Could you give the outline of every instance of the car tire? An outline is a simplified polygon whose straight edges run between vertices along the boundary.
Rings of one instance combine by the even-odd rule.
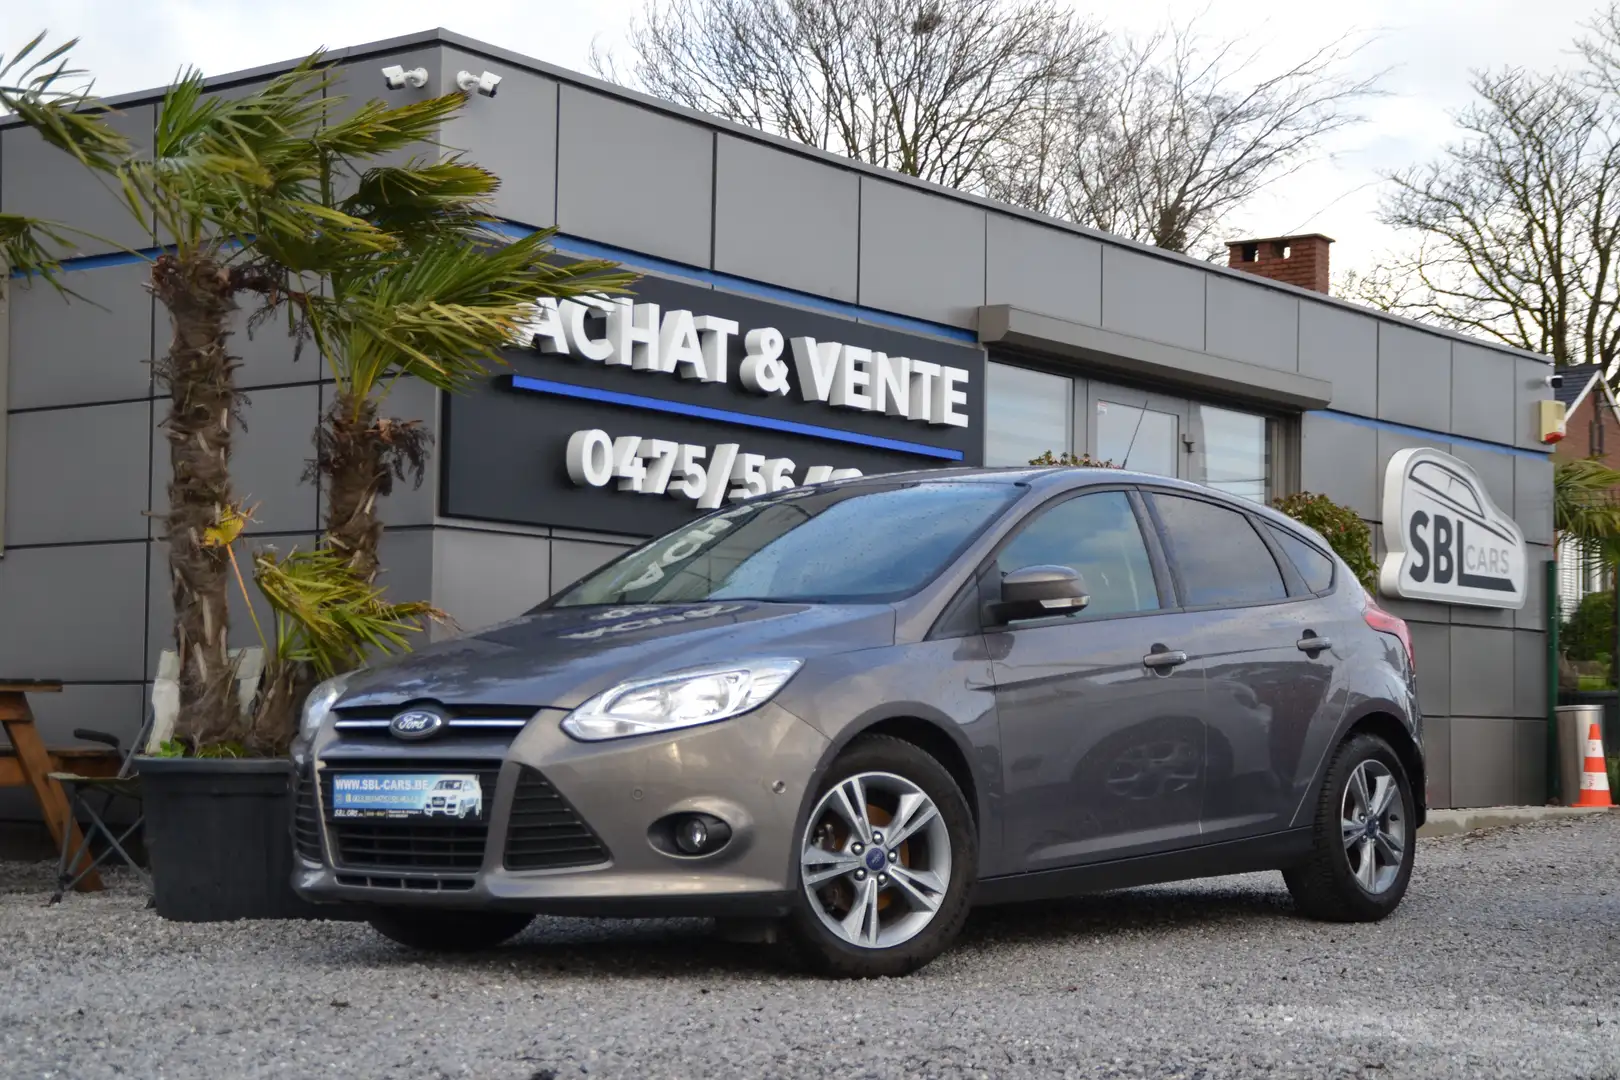
[[[1307,862],[1284,871],[1284,879],[1300,913],[1310,918],[1335,922],[1367,922],[1381,920],[1397,908],[1408,886],[1415,858],[1415,805],[1406,771],[1399,756],[1386,741],[1372,734],[1357,734],[1340,745],[1327,770],[1316,807],[1311,854]],[[1393,790],[1378,827],[1356,835],[1351,829],[1373,815],[1359,812],[1370,788],[1376,790],[1385,776]],[[1392,855],[1393,842],[1398,840],[1399,856]],[[1361,787],[1352,792],[1359,776]]]
[[[834,978],[872,978],[909,974],[933,960],[956,939],[966,919],[977,870],[976,828],[968,803],[953,777],[933,756],[910,742],[887,736],[863,736],[854,741],[834,762],[808,802],[802,834],[796,838],[794,908],[786,923],[786,940],[794,956],[809,969]],[[926,894],[939,901],[924,924],[910,936],[886,946],[856,944],[830,927],[825,919],[836,919],[823,899],[827,887],[817,891],[816,899],[805,886],[807,849],[827,815],[816,812],[835,789],[859,777],[878,777],[867,787],[871,822],[881,830],[884,801],[899,797],[879,786],[895,780],[927,798],[937,812],[938,828],[932,819],[892,850],[891,864],[944,882],[944,889]],[[874,893],[873,904],[899,905],[885,934],[904,932],[897,921],[921,916],[926,906],[912,904],[907,897],[926,893],[922,888],[903,894],[895,877],[886,894]],[[858,890],[851,873],[830,883],[832,888]],[[936,849],[948,851],[949,873],[936,873],[942,862]],[[883,917],[883,908],[878,908],[873,926]],[[872,873],[873,889],[881,877]],[[850,858],[846,851],[836,857]]]
[[[533,921],[533,915],[503,911],[467,911],[420,908],[383,908],[372,912],[368,920],[373,929],[395,943],[417,950],[440,952],[474,952],[496,947],[520,933]]]

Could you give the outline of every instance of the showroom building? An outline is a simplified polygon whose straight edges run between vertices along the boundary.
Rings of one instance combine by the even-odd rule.
[[[441,138],[504,178],[494,209],[514,234],[555,225],[561,254],[611,258],[644,274],[628,303],[540,305],[509,365],[466,396],[442,399],[417,384],[396,387],[387,411],[425,420],[437,439],[431,482],[397,490],[384,505],[386,582],[395,598],[431,598],[468,630],[512,617],[634,543],[740,493],[841,475],[958,464],[1010,465],[1068,451],[1210,484],[1258,502],[1301,490],[1324,493],[1359,512],[1397,564],[1381,602],[1412,623],[1435,807],[1543,802],[1548,701],[1545,564],[1551,557],[1552,469],[1542,434],[1550,368],[1545,360],[1387,316],[1326,296],[1327,238],[1308,236],[1234,244],[1231,268],[1210,265],[912,180],[699,115],[442,30],[335,52],[345,94],[401,102],[454,89],[460,73],[499,75],[498,94],[474,97]],[[9,677],[62,678],[67,690],[36,701],[48,742],[65,743],[73,726],[136,730],[170,622],[165,550],[150,514],[164,506],[168,454],[149,362],[166,348],[167,321],[143,287],[144,263],[120,249],[150,249],[154,240],[95,179],[25,129],[0,124],[0,209],[64,221],[105,239],[68,263],[72,302],[35,283],[12,280],[0,343],[5,432],[0,667]],[[308,546],[320,530],[320,492],[300,479],[329,384],[272,326],[247,334],[234,338],[247,404],[232,463],[237,493],[257,508],[254,542]],[[1451,536],[1412,502],[1428,471],[1473,508],[1470,526],[1500,538],[1501,561],[1451,569]],[[150,142],[159,91],[116,98],[117,123],[136,143]],[[213,79],[219,93],[251,89],[284,65]],[[382,68],[423,69],[424,86],[385,90]],[[617,465],[626,436],[642,440],[635,477]],[[1436,527],[1417,550],[1403,550],[1415,519]],[[236,612],[232,635],[243,646],[256,641],[245,612]]]

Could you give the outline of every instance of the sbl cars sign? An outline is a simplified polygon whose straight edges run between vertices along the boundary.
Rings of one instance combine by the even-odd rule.
[[[1451,604],[1516,609],[1525,603],[1527,562],[1522,531],[1492,500],[1478,474],[1463,461],[1432,448],[1412,448],[1394,453],[1386,470],[1383,521],[1387,551],[1380,573],[1380,589],[1386,595]]]
[[[635,283],[632,296],[537,302],[505,357],[511,367],[466,394],[446,397],[441,507],[450,516],[643,535],[665,532],[698,515],[749,497],[825,480],[883,472],[978,463],[982,456],[983,352],[975,346],[650,276]]]

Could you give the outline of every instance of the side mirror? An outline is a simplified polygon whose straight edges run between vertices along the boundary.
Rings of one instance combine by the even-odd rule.
[[[1090,600],[1082,577],[1074,568],[1054,565],[1037,565],[1022,568],[1006,574],[1002,578],[1000,599],[988,605],[991,620],[997,623],[1075,613],[1086,607]]]

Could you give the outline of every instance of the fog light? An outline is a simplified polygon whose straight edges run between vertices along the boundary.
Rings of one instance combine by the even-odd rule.
[[[663,818],[650,830],[649,837],[655,847],[668,853],[688,857],[704,856],[717,852],[729,842],[732,836],[731,826],[722,819],[708,813],[680,813]]]
[[[694,855],[702,853],[707,847],[710,837],[708,824],[699,816],[688,816],[678,827],[676,833],[676,845],[683,854]]]

